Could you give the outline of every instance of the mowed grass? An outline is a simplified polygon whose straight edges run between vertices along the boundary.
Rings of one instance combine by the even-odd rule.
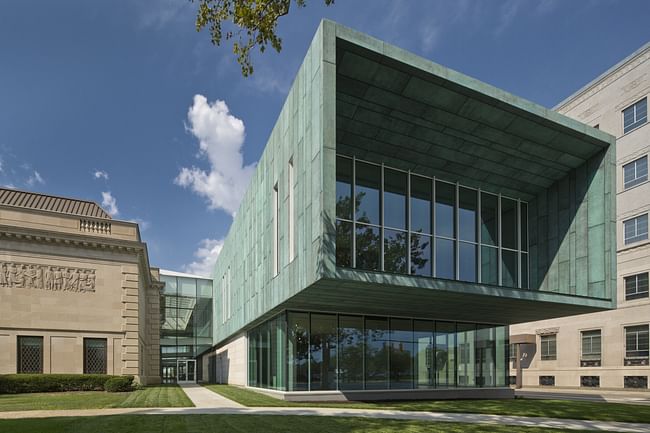
[[[411,433],[429,432],[476,433],[510,433],[514,432],[535,433],[557,433],[558,429],[551,429],[535,427],[517,427],[501,425],[489,425],[419,421],[340,417],[269,415],[214,415],[196,414],[194,415],[128,415],[85,417],[41,418],[0,420],[0,431],[4,433],[22,433],[27,432],[50,433],[174,433],[255,433],[259,432],[270,433]]]
[[[192,403],[180,387],[171,385],[152,386],[130,392],[120,393],[111,393],[99,391],[89,392],[34,393],[20,394],[6,394],[0,395],[0,411],[60,410],[65,409],[129,408],[162,407],[192,407]]]
[[[254,391],[240,387],[225,385],[205,385],[208,389],[245,406],[258,407],[326,407],[372,409],[384,409],[412,411],[493,414],[502,415],[519,416],[608,421],[650,423],[650,406],[614,403],[560,400],[525,399],[519,398],[511,400],[452,400],[400,401],[376,402],[333,402],[319,403],[315,402],[303,403],[282,401]]]

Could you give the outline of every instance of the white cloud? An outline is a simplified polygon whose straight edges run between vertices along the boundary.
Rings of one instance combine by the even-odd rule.
[[[109,178],[109,176],[107,172],[102,170],[96,170],[93,175],[95,179],[102,179],[108,180]]]
[[[198,195],[207,198],[209,209],[221,209],[234,216],[255,168],[256,164],[244,165],[242,150],[245,137],[245,127],[243,121],[230,114],[227,104],[220,99],[210,104],[203,95],[194,95],[193,105],[189,108],[187,117],[189,124],[185,128],[199,140],[200,157],[207,159],[210,165],[209,172],[194,166],[190,168],[183,167],[174,181],[177,185],[189,188]]]
[[[115,197],[113,197],[110,191],[106,192],[102,192],[102,207],[108,212],[111,217],[116,217],[119,213]]]
[[[37,184],[45,184],[44,180],[41,176],[38,171],[34,170],[32,175],[30,175],[26,181],[26,184],[30,187],[31,187]]]
[[[139,227],[141,232],[143,232],[149,229],[151,225],[152,224],[148,221],[141,218],[134,218],[129,220],[130,222],[137,223]]]
[[[212,273],[214,265],[220,253],[224,243],[224,239],[212,239],[206,238],[201,241],[199,248],[195,251],[194,256],[197,260],[190,263],[190,264],[183,266],[185,272],[202,276],[210,277]]]
[[[177,20],[185,15],[192,14],[194,11],[189,3],[176,0],[157,0],[138,3],[139,25],[144,28],[149,28],[160,29]]]

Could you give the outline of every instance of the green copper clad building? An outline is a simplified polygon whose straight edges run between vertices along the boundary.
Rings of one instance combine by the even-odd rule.
[[[613,136],[334,22],[323,20],[303,61],[232,225],[214,271],[215,303],[214,346],[199,357],[203,379],[260,388],[285,398],[421,398],[425,396],[508,396],[508,325],[615,308],[616,281],[615,140]]]

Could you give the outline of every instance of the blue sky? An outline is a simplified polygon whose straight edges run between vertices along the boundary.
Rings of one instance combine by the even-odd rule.
[[[227,233],[238,198],[264,146],[296,72],[321,18],[330,18],[550,108],[650,40],[650,3],[646,0],[607,1],[459,0],[437,1],[394,0],[340,1],[327,9],[320,0],[308,0],[306,9],[295,9],[278,24],[285,45],[280,55],[271,50],[254,57],[255,75],[243,78],[229,46],[212,47],[207,33],[194,31],[195,5],[185,0],[125,1],[43,1],[4,1],[0,7],[0,185],[103,202],[120,219],[139,221],[154,266],[203,273],[219,252],[220,241]]]

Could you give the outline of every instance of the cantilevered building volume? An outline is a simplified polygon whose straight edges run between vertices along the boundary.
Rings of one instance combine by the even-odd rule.
[[[333,22],[322,21],[298,73],[228,235],[214,271],[215,300],[214,347],[200,355],[201,371],[212,372],[216,381],[255,387],[288,398],[420,398],[426,396],[508,396],[508,326],[518,323],[616,308],[616,256],[615,139],[611,135]]]

